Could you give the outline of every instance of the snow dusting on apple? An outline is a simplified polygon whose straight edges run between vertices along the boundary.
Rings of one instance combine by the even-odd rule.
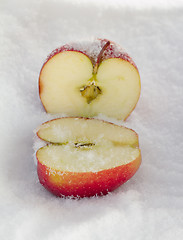
[[[115,189],[133,176],[139,167],[141,162],[141,154],[139,149],[138,136],[133,130],[107,122],[95,119],[77,118],[59,118],[48,122],[41,125],[37,133],[40,138],[47,143],[47,144],[38,150],[36,154],[38,163],[37,168],[39,180],[42,185],[51,192],[58,196],[77,197],[90,197],[96,195],[103,195]]]
[[[39,78],[39,95],[46,112],[50,114],[63,114],[68,116],[51,120],[41,125],[37,132],[37,136],[42,142],[42,146],[36,151],[37,167],[38,176],[41,184],[48,190],[54,194],[61,197],[89,197],[99,195],[104,195],[112,191],[130,179],[135,173],[139,167],[141,162],[141,154],[138,141],[138,136],[133,130],[104,121],[92,118],[101,114],[107,117],[119,120],[126,120],[135,107],[139,99],[141,86],[139,72],[132,58],[118,45],[106,39],[98,39],[91,42],[82,42],[67,44],[60,47],[53,51],[48,57],[42,67]]]
[[[45,109],[48,113],[55,114],[62,113],[73,117],[77,116],[86,117],[93,117],[103,113],[106,116],[124,120],[128,117],[135,107],[139,99],[141,86],[139,73],[137,67],[132,59],[121,47],[114,43],[105,39],[99,39],[93,42],[89,42],[70,44],[65,45],[53,51],[48,57],[41,70],[39,78],[39,92],[40,98]]]

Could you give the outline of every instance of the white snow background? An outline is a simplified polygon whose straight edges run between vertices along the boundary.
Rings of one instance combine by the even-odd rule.
[[[0,150],[0,240],[70,240],[74,239],[99,240],[155,240],[183,240],[183,78],[183,1],[176,0],[172,1],[123,1],[115,0],[89,1],[79,0],[59,1],[37,0],[25,1],[21,0],[11,1],[1,0],[0,7]],[[134,177],[125,184],[112,193],[104,197],[76,200],[57,198],[45,190],[39,183],[33,158],[33,130],[47,119],[38,95],[38,76],[43,62],[48,54],[54,49],[65,43],[96,37],[107,38],[120,44],[134,59],[140,71],[142,86],[141,98],[135,110],[128,119],[125,125],[134,129],[139,135],[140,145],[142,152],[142,165]]]

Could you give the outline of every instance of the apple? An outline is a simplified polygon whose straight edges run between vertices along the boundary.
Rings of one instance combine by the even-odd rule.
[[[45,109],[49,113],[54,114],[63,113],[69,116],[93,117],[102,114],[109,117],[125,120],[128,117],[135,107],[139,99],[141,86],[139,73],[137,67],[131,57],[120,47],[116,44],[105,39],[99,39],[92,42],[88,42],[67,44],[55,50],[49,55],[40,72],[39,81],[39,92],[40,98]]]
[[[37,136],[43,140],[44,140],[46,145],[39,149],[36,154],[37,160],[37,170],[40,183],[48,190],[52,193],[60,197],[69,197],[74,198],[89,197],[99,195],[104,195],[112,191],[130,179],[135,173],[139,167],[141,162],[141,155],[138,140],[138,135],[131,129],[100,120],[91,118],[86,118],[66,117],[64,118],[57,118],[42,124],[37,132]]]

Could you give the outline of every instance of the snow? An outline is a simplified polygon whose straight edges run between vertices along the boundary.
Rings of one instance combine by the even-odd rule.
[[[0,195],[0,240],[35,240],[39,239],[52,240],[62,239],[66,240],[77,239],[97,239],[155,240],[173,239],[180,240],[183,236],[183,173],[183,165],[182,161],[183,151],[183,132],[182,128],[183,110],[183,94],[182,71],[183,51],[182,47],[183,35],[181,30],[183,25],[183,1],[177,1],[114,1],[87,1],[49,1],[37,0],[25,1],[21,0],[7,1],[3,0],[1,4],[0,13],[0,108],[1,116],[0,127],[1,137],[0,141],[1,153]],[[70,41],[89,39],[95,37],[106,38],[121,44],[134,59],[140,71],[142,83],[142,91],[140,100],[135,110],[128,119],[125,125],[135,130],[139,135],[142,154],[142,164],[139,170],[133,178],[114,192],[104,197],[78,200],[60,199],[50,194],[39,184],[33,157],[34,152],[32,148],[34,135],[33,130],[43,122],[50,118],[44,111],[38,96],[38,75],[45,57],[55,48]]]

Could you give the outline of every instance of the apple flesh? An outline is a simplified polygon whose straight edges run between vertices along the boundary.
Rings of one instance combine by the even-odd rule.
[[[81,197],[90,197],[96,195],[102,195],[112,191],[131,178],[135,173],[139,167],[141,162],[141,154],[138,145],[138,136],[133,130],[104,121],[95,119],[79,118],[62,118],[58,119],[52,120],[41,125],[37,133],[38,137],[50,144],[39,149],[36,154],[38,164],[37,167],[38,176],[41,184],[52,193],[58,196]]]
[[[41,70],[39,78],[39,90],[40,98],[46,111],[53,114],[62,113],[71,116],[92,117],[101,114],[118,119],[126,119],[135,107],[140,95],[140,78],[138,70],[132,59],[116,44],[104,39],[100,39],[96,41],[83,46],[75,44],[71,45],[65,45],[60,48],[55,50],[48,58]]]

